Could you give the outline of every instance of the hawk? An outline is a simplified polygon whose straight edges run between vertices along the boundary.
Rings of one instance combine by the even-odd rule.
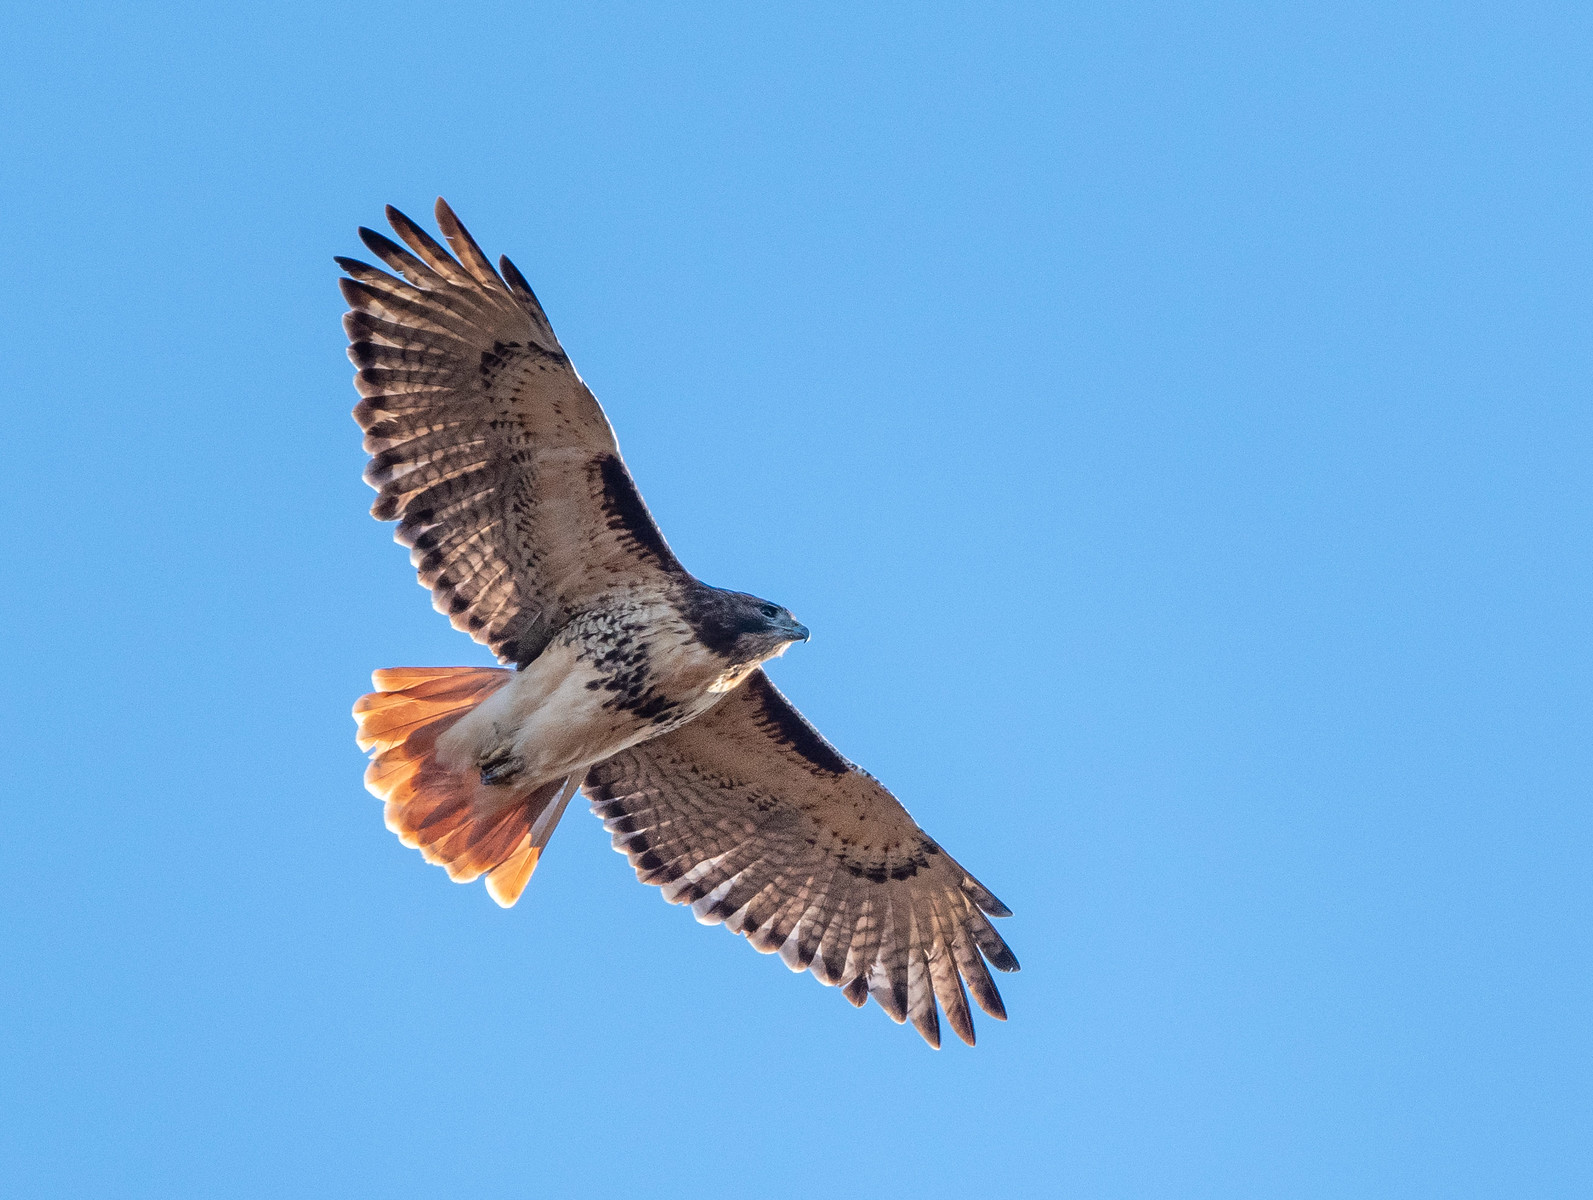
[[[967,991],[987,1014],[1005,1020],[1004,1006],[986,965],[1013,972],[1019,964],[990,921],[1010,911],[918,826],[891,793],[827,742],[770,681],[761,666],[810,634],[782,605],[701,583],[674,556],[638,491],[599,403],[574,369],[526,280],[506,257],[496,270],[442,199],[435,217],[452,253],[394,207],[385,212],[402,244],[363,226],[358,236],[388,270],[340,256],[349,345],[376,519],[392,522],[436,608],[496,655],[503,668],[380,669],[354,710],[361,749],[372,753],[365,784],[385,805],[386,826],[460,883],[482,878],[493,900],[507,908],[518,900],[568,802],[581,790],[639,876],[706,923],[721,923],[797,971],[807,970],[861,1007],[871,996],[897,1024],[909,1019],[930,1045],[939,1046],[939,1009],[965,1043],[975,1042]]]

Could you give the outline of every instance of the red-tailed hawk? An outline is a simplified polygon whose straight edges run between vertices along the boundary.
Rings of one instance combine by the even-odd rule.
[[[673,555],[638,492],[599,404],[572,367],[529,285],[506,257],[496,270],[441,199],[435,214],[453,254],[393,207],[386,215],[405,246],[364,227],[359,237],[393,273],[340,257],[352,360],[376,519],[392,521],[437,609],[511,667],[377,670],[373,691],[355,704],[359,746],[374,753],[366,784],[385,804],[387,826],[460,883],[484,876],[489,894],[504,907],[517,901],[568,801],[581,789],[643,881],[799,970],[808,970],[860,1007],[870,995],[898,1023],[910,1018],[927,1042],[939,1046],[937,1003],[964,1042],[975,1041],[964,983],[987,1014],[1006,1017],[985,962],[1007,972],[1019,965],[988,919],[1010,912],[920,828],[884,786],[838,753],[772,685],[760,665],[809,633],[780,605],[700,583]]]

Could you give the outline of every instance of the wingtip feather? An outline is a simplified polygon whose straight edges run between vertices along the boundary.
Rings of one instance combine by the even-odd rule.
[[[434,212],[439,227],[460,263],[481,286],[491,289],[508,290],[491,263],[467,229],[444,199],[439,196],[435,205]]]

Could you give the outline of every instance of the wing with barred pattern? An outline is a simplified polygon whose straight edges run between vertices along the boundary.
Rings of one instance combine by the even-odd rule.
[[[379,493],[371,512],[380,520],[398,520],[395,539],[410,547],[412,560],[437,609],[508,663],[524,665],[536,657],[553,633],[591,598],[611,589],[675,580],[685,573],[662,537],[622,460],[609,421],[566,357],[538,301],[518,270],[505,258],[498,273],[446,204],[439,199],[435,215],[454,255],[391,206],[387,218],[405,245],[363,227],[359,236],[393,274],[348,257],[337,260],[349,276],[340,283],[351,310],[344,319],[361,400],[354,411],[371,458],[364,477]]]
[[[1004,1006],[985,964],[1015,972],[1018,962],[988,919],[1010,911],[920,829],[892,794],[827,743],[759,670],[709,712],[669,734],[635,746],[590,769],[584,786],[619,850],[628,855],[642,882],[661,886],[669,902],[689,904],[703,923],[722,922],[766,953],[778,952],[792,970],[807,970],[860,1006],[871,995],[897,1023],[909,1019],[931,1045],[940,1045],[937,1001],[958,1036],[973,1045],[974,1032],[964,984],[987,1014],[1005,1020]]]

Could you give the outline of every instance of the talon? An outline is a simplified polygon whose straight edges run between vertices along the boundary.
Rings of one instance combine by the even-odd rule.
[[[523,761],[519,756],[507,755],[490,760],[482,764],[480,770],[481,783],[488,786],[506,784],[523,770]]]

